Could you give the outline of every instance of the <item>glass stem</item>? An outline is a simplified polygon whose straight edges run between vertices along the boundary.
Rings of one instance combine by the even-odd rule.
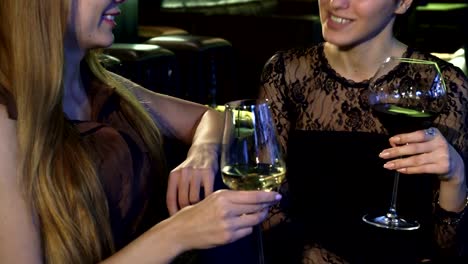
[[[392,194],[391,202],[389,210],[387,214],[387,217],[393,219],[397,218],[396,206],[397,200],[398,189],[400,173],[399,172],[395,172],[394,175],[394,180]]]
[[[257,238],[258,256],[258,262],[259,264],[263,264],[265,263],[264,258],[263,245],[262,228],[261,224],[259,224],[254,227],[257,231]]]

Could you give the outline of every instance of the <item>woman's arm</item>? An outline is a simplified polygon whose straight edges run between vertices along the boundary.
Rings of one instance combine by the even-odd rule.
[[[450,109],[443,120],[441,120],[442,125],[441,129],[443,134],[447,136],[447,140],[450,144],[448,149],[449,157],[447,167],[447,173],[442,175],[440,185],[440,191],[438,199],[438,203],[441,208],[447,211],[454,212],[460,212],[465,210],[465,201],[467,196],[466,167],[466,163],[468,159],[468,102],[466,98],[468,98],[468,78],[459,69],[449,65],[442,69],[447,87],[448,97],[447,108]]]
[[[222,115],[218,112],[206,106],[196,103],[166,95],[154,92],[139,86],[135,86],[131,89],[137,97],[147,106],[150,113],[166,135],[175,137],[185,143],[193,145],[210,144],[220,144],[222,132],[220,132],[223,128],[223,122]]]
[[[448,99],[446,105],[436,123],[437,128],[400,135],[390,138],[390,143],[393,147],[382,152],[381,157],[389,160],[385,167],[407,174],[414,174],[427,173],[439,175],[440,182],[434,206],[436,225],[434,229],[437,242],[445,252],[442,254],[454,254],[456,243],[456,235],[460,218],[466,210],[467,187],[466,182],[466,165],[468,150],[468,100],[468,80],[464,74],[453,66],[446,63],[441,63],[447,90]],[[391,159],[408,155],[408,158],[391,160]]]
[[[10,263],[42,263],[41,253],[40,238],[38,227],[33,220],[31,209],[23,197],[18,178],[17,169],[16,121],[9,119],[5,107],[0,104],[0,204],[0,255],[1,263],[7,264]]]
[[[145,106],[157,124],[167,136],[174,137],[183,142],[190,145],[186,159],[179,165],[171,171],[169,178],[166,201],[171,216],[180,209],[188,205],[197,203],[203,198],[201,193],[203,187],[203,196],[207,196],[213,192],[213,188],[215,176],[219,168],[218,163],[218,157],[223,129],[224,119],[222,114],[206,106],[177,98],[153,92],[130,82],[123,80],[126,84],[136,96]]]
[[[111,257],[103,262],[103,264],[136,263],[140,264],[149,263],[155,264],[164,263],[169,263],[178,255],[188,250],[195,249],[205,249],[233,242],[247,235],[252,233],[252,227],[262,221],[267,215],[267,208],[278,201],[281,197],[276,192],[250,191],[242,191],[220,190],[210,195],[198,204],[185,207],[174,215],[158,224]]]

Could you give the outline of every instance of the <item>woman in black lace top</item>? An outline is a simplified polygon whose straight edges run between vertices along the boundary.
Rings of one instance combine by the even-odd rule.
[[[312,47],[277,52],[265,65],[262,76],[260,96],[270,100],[280,139],[287,158],[288,172],[283,191],[290,199],[284,199],[282,206],[272,211],[266,224],[266,254],[289,251],[296,252],[296,260],[289,256],[290,262],[317,263],[418,263],[457,255],[457,226],[465,209],[466,187],[464,160],[467,156],[468,80],[460,69],[431,55],[416,51],[397,40],[392,32],[396,16],[405,13],[411,4],[412,0],[374,0],[370,1],[348,0],[319,0],[319,6],[324,42]],[[447,85],[448,103],[434,123],[436,135],[429,138],[423,130],[391,137],[371,111],[367,98],[368,81],[385,58],[391,56],[416,58],[435,61],[439,64]],[[415,231],[397,231],[381,229],[363,223],[361,218],[365,213],[385,210],[389,205],[394,170],[402,172],[398,201],[399,214],[419,220],[421,228]],[[394,167],[382,167],[390,160],[406,155],[410,157],[393,160]],[[281,234],[281,240],[277,240],[276,233]],[[397,67],[396,74],[403,69]],[[273,255],[271,259],[281,259]]]

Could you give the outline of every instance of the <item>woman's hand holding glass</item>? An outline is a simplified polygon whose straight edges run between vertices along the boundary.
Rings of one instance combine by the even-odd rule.
[[[464,164],[463,160],[460,155],[441,133],[437,128],[432,127],[427,129],[393,136],[388,140],[392,147],[382,151],[379,155],[382,159],[391,160],[384,164],[384,168],[397,171],[404,174],[434,174],[438,175],[441,182],[439,199],[440,205],[449,211],[461,211],[464,207],[464,201],[463,197],[467,195],[459,192],[464,192],[465,181]]]
[[[254,226],[262,222],[266,217],[270,206],[276,203],[281,199],[281,195],[275,192],[253,191],[218,190],[207,197],[195,205],[186,206],[170,218],[172,220],[166,224],[171,225],[171,234],[180,246],[179,253],[191,249],[202,249],[214,247],[235,241],[247,235],[252,233]]]
[[[451,157],[455,155],[459,157],[459,155],[447,141],[437,128],[432,127],[424,130],[420,130],[410,133],[396,135],[390,138],[389,142],[392,147],[382,151],[379,156],[384,159],[393,159],[384,165],[385,168],[407,174],[416,174],[429,173],[441,175],[448,175],[448,178],[452,178],[451,171],[452,173]]]
[[[225,106],[225,117],[221,156],[221,169],[223,181],[230,189],[237,190],[263,190],[268,191],[277,190],[285,179],[286,167],[277,138],[275,124],[273,120],[268,101],[264,100],[255,100],[247,99],[229,102]],[[262,234],[262,228],[258,226],[258,236],[257,238],[259,255],[258,264],[264,264]]]
[[[166,198],[166,203],[170,214],[172,215],[186,206],[198,203],[203,197],[201,196],[208,196],[213,192],[214,178],[219,169],[219,163],[218,159],[219,145],[215,144],[203,144],[199,145],[193,145],[189,150],[186,159],[179,165],[170,172]],[[201,194],[201,190],[203,190],[203,194]]]
[[[381,152],[379,156],[386,159],[397,158],[386,163],[385,168],[394,170],[394,181],[390,206],[385,214],[376,216],[369,214],[363,216],[363,221],[374,226],[398,230],[412,230],[417,229],[421,226],[417,221],[404,219],[399,216],[396,209],[400,170],[428,169],[439,156],[427,155],[432,153],[436,145],[432,141],[436,134],[435,128],[431,127],[434,120],[438,117],[444,106],[447,99],[445,83],[438,65],[432,61],[408,58],[388,57],[378,69],[370,81],[368,98],[374,114],[392,137],[390,141],[391,148]],[[401,139],[403,134],[410,135],[410,138]],[[410,167],[402,167],[406,163],[410,163]],[[410,133],[413,131],[419,131],[419,133]],[[416,156],[403,156],[412,154]]]

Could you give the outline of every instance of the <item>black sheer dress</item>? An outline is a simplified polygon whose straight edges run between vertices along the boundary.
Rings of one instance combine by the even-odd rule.
[[[382,229],[365,224],[361,219],[365,213],[385,213],[389,206],[393,181],[392,173],[383,168],[384,161],[377,156],[382,150],[389,147],[387,132],[372,113],[367,100],[368,81],[356,82],[344,78],[331,68],[324,54],[323,43],[310,48],[293,49],[276,53],[266,64],[262,76],[262,94],[270,100],[281,143],[287,157],[287,182],[282,189],[286,197],[280,206],[271,211],[270,225],[278,225],[266,233],[266,251],[272,263],[280,263],[275,253],[283,251],[291,254],[288,263],[417,263],[425,259],[435,259],[443,255],[454,253],[457,224],[448,224],[435,202],[438,188],[438,179],[433,175],[405,175],[401,177],[397,208],[400,215],[418,220],[422,227],[415,231],[397,231]],[[437,61],[444,75],[448,91],[448,103],[434,124],[445,136],[448,141],[466,158],[467,143],[468,79],[458,68],[433,56],[408,49],[404,56]],[[397,78],[404,75],[404,69],[400,67],[384,78]],[[274,236],[275,231],[282,235]],[[279,232],[274,229],[286,229]]]

